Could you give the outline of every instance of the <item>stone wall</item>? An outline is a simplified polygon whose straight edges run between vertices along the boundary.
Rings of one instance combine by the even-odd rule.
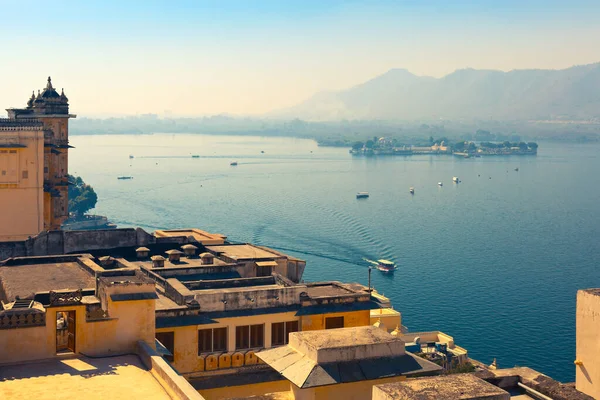
[[[38,256],[53,255],[84,252],[95,250],[125,247],[145,246],[156,242],[156,238],[140,228],[126,228],[124,229],[78,231],[45,231],[34,237],[23,241],[11,242],[0,242],[0,261],[13,257]]]

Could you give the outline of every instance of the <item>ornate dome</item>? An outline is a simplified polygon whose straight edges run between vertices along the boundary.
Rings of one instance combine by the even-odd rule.
[[[42,91],[41,97],[45,99],[60,99],[61,97],[56,91],[53,87],[51,83],[51,77],[48,77],[46,88]]]

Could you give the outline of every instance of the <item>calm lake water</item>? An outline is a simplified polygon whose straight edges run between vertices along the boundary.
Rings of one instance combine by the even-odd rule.
[[[100,199],[95,211],[122,227],[139,226],[150,231],[161,228],[195,227],[227,235],[230,240],[271,246],[307,260],[306,280],[368,281],[367,266],[362,258],[386,258],[398,263],[399,269],[392,278],[374,270],[373,285],[392,300],[394,307],[402,312],[403,322],[411,331],[440,330],[449,334],[476,359],[489,364],[495,356],[500,367],[527,365],[562,381],[574,381],[576,290],[600,285],[600,211],[598,207],[600,196],[600,146],[541,144],[538,157],[520,157],[459,159],[449,156],[422,156],[378,158],[352,158],[344,148],[319,148],[314,141],[289,138],[160,134],[121,136],[72,136],[69,169],[94,187]],[[370,191],[371,198],[359,201],[355,197],[357,191]],[[133,181],[116,180],[121,175],[134,176]],[[462,182],[454,185],[451,177],[458,176]],[[411,186],[415,187],[415,196],[408,194]]]

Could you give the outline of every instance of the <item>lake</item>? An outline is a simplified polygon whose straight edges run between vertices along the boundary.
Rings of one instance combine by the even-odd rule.
[[[541,143],[538,156],[487,157],[466,159],[449,156],[428,156],[366,158],[349,156],[348,149],[319,147],[311,140],[269,137],[153,134],[149,135],[125,135],[71,136],[70,171],[92,185],[100,198],[94,213],[106,216],[120,227],[141,227],[149,231],[165,228],[194,227],[228,235],[230,241],[249,242],[273,247],[307,260],[305,281],[332,280],[368,282],[368,264],[362,259],[391,259],[399,265],[393,277],[373,270],[373,286],[391,299],[410,331],[440,330],[454,337],[457,344],[467,349],[471,357],[489,364],[496,357],[499,367],[529,366],[562,381],[574,381],[576,290],[600,286],[600,211],[598,207],[600,199],[600,146]],[[369,191],[369,199],[356,200],[358,191]],[[133,176],[133,180],[116,180],[121,175]],[[462,179],[460,185],[452,182],[453,175]]]

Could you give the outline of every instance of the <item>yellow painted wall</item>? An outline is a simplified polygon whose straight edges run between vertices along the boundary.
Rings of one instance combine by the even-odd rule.
[[[174,359],[173,366],[182,374],[204,371],[204,358],[208,353],[202,355],[198,355],[198,330],[203,329],[211,329],[224,327],[228,327],[228,352],[230,355],[236,352],[235,345],[235,326],[265,324],[264,337],[264,348],[271,348],[271,324],[278,322],[297,321],[300,319],[295,316],[295,312],[282,313],[219,319],[216,324],[198,325],[169,328],[164,328],[156,329],[156,332],[174,332]],[[223,353],[214,353],[218,355]]]
[[[0,241],[14,241],[26,239],[30,236],[34,236],[44,229],[43,219],[44,215],[43,168],[44,141],[43,131],[39,130],[23,131],[0,132],[0,210],[13,210],[9,212],[0,212]],[[2,147],[7,142],[23,144],[28,147],[18,149]],[[26,171],[26,177],[22,174]]]
[[[154,347],[154,300],[141,300],[137,301],[127,301],[112,303],[109,313],[110,320],[86,322],[86,313],[84,305],[53,307],[46,309],[46,327],[37,327],[0,330],[0,363],[28,361],[54,357],[56,353],[56,313],[63,311],[76,311],[76,352],[94,356],[129,353],[135,353],[137,341],[142,340]]]
[[[197,391],[207,400],[217,400],[233,398],[245,398],[245,397],[262,395],[270,393],[283,392],[290,392],[290,383],[285,379],[278,381],[268,382],[249,385],[231,386],[213,389],[201,390]]]
[[[596,399],[600,399],[600,293],[594,294],[588,292],[584,290],[579,290],[577,296],[576,321],[576,360],[582,361],[582,365],[575,365],[576,373],[576,389]]]
[[[325,329],[325,319],[327,318],[344,316],[344,327],[357,327],[370,325],[370,310],[365,310],[363,311],[358,311],[339,313],[324,314],[304,316],[301,317],[301,330],[305,331],[312,330],[318,330]]]
[[[323,400],[332,399],[355,400],[366,400],[372,398],[372,387],[376,385],[401,381],[407,377],[400,376],[396,377],[362,381],[350,383],[331,385],[307,389],[301,389],[291,383],[293,395],[295,400]]]
[[[390,332],[397,328],[401,328],[401,314],[393,309],[387,308],[386,309],[372,310],[370,313],[370,324],[372,325],[380,320],[384,325],[386,331]]]
[[[264,348],[271,348],[271,324],[279,322],[299,321],[300,330],[316,330],[325,328],[325,317],[331,317],[344,316],[345,327],[369,326],[370,319],[368,310],[351,312],[297,317],[293,312],[218,319],[216,324],[198,325],[157,329],[156,332],[174,332],[174,360],[172,364],[181,374],[188,374],[205,371],[205,359],[210,353],[198,355],[198,336],[197,331],[201,329],[210,329],[228,327],[228,352],[230,356],[236,353],[235,342],[235,327],[239,326],[261,324],[265,324],[264,337]],[[223,353],[214,353],[218,356]],[[248,349],[241,352],[246,353]]]

